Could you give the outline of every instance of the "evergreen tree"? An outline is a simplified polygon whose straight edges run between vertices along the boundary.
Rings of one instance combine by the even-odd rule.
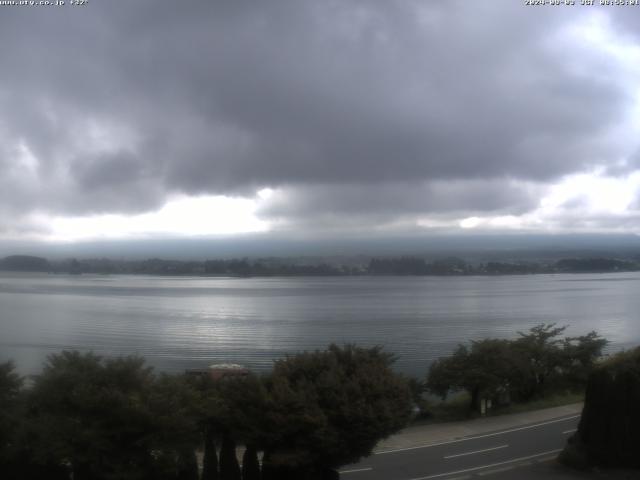
[[[8,479],[20,478],[21,465],[24,459],[20,447],[18,437],[21,424],[24,421],[20,398],[23,379],[14,372],[15,368],[13,362],[0,363],[0,470]]]
[[[589,378],[582,415],[576,434],[572,438],[560,458],[567,463],[582,466],[594,465],[598,466],[640,468],[640,408],[640,347],[631,351],[618,354],[597,368]]]
[[[22,385],[22,379],[14,372],[15,368],[12,362],[0,363],[0,465],[2,465],[3,459],[6,459],[9,454],[9,448],[15,440],[14,436],[17,428],[18,399]]]
[[[194,450],[185,450],[180,452],[179,451],[177,463],[177,473],[176,480],[199,480],[197,459]]]
[[[128,357],[105,360],[91,353],[65,352],[50,356],[41,375],[37,377],[29,394],[29,438],[34,457],[43,465],[69,463],[74,478],[95,480],[115,478],[124,480],[150,478],[174,478],[178,471],[183,478],[193,478],[193,453],[200,439],[198,431],[198,395],[181,376],[162,375],[157,378],[141,358]]]
[[[257,451],[255,447],[248,444],[243,455],[242,468],[242,480],[260,480],[260,467],[257,454]]]
[[[205,434],[204,451],[203,463],[202,480],[219,480],[218,467],[218,461],[214,436],[212,429],[207,427]]]
[[[223,437],[220,455],[220,480],[241,480],[241,471],[237,460],[236,451],[236,443],[228,432],[223,435]]]
[[[149,469],[152,462],[150,432],[154,431],[155,420],[148,410],[145,400],[154,379],[151,371],[140,358],[132,357],[104,360],[90,353],[84,354],[66,351],[49,357],[42,373],[36,380],[29,396],[31,416],[30,420],[32,444],[36,455],[43,463],[60,464],[64,459],[69,461],[75,479],[102,479],[116,476],[120,478],[138,478]]]
[[[262,444],[268,454],[263,461],[263,468],[285,471],[290,471],[301,479],[309,473],[358,461],[361,457],[369,455],[378,441],[403,427],[411,416],[411,399],[406,380],[391,370],[394,357],[377,347],[367,349],[349,345],[342,347],[331,345],[326,351],[306,352],[276,362],[273,373],[267,380],[268,405],[263,414],[266,420],[265,437]]]

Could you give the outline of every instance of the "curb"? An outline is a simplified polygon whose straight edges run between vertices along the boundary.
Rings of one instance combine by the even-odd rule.
[[[377,454],[391,450],[397,450],[422,446],[503,430],[519,427],[525,425],[543,422],[569,416],[580,415],[583,407],[582,403],[567,405],[526,412],[485,417],[470,420],[415,426],[411,426],[380,442],[372,453]]]

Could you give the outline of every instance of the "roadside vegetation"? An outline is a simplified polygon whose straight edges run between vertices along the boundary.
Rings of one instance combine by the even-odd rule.
[[[416,413],[411,425],[423,425],[456,421],[463,421],[483,416],[493,416],[520,413],[580,403],[584,402],[584,392],[576,391],[570,392],[551,394],[544,397],[526,402],[513,402],[501,405],[494,405],[483,413],[469,410],[469,394],[462,392],[443,401],[424,401],[425,407]]]
[[[369,454],[377,442],[405,426],[411,416],[411,401],[406,379],[392,371],[393,356],[377,348],[364,349],[349,345],[342,347],[332,345],[327,350],[299,354],[277,361],[271,373],[263,377],[251,375],[213,380],[208,377],[156,374],[138,357],[105,359],[90,353],[64,352],[50,356],[41,373],[27,386],[10,362],[0,365],[0,471],[3,479],[96,480],[118,479],[191,480],[248,480],[325,479],[338,478],[334,468],[356,461]],[[245,447],[241,466],[236,455],[236,446]],[[196,457],[198,451],[202,458],[202,470]]]
[[[116,479],[156,480],[318,480],[338,478],[336,469],[370,454],[379,441],[406,426],[411,421],[447,421],[486,413],[511,412],[578,401],[607,341],[593,332],[577,337],[562,337],[565,327],[541,324],[511,340],[487,339],[460,346],[449,356],[435,361],[424,380],[408,379],[391,370],[395,357],[381,349],[331,345],[324,351],[305,352],[278,360],[269,374],[223,377],[157,374],[139,357],[102,358],[93,354],[65,351],[50,356],[37,376],[27,379],[18,376],[12,363],[0,364],[0,469],[3,479],[104,480]],[[433,402],[434,395],[450,400],[443,403]]]
[[[601,357],[607,341],[595,332],[576,337],[560,337],[567,327],[558,327],[554,324],[542,324],[531,328],[527,333],[519,332],[519,337],[513,340],[499,339],[487,339],[472,342],[468,345],[460,344],[451,356],[440,358],[432,364],[425,382],[423,391],[439,396],[444,400],[452,394],[456,395],[450,405],[446,404],[433,408],[434,413],[451,417],[466,407],[467,414],[471,415],[492,410],[522,411],[534,406],[552,406],[581,397],[589,375],[596,363]]]
[[[585,405],[577,431],[570,439],[560,458],[565,464],[579,468],[598,467],[616,467],[640,469],[640,347],[619,353],[597,366],[588,381],[585,397]]]

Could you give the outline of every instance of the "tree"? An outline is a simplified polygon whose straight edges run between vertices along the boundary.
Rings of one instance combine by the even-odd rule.
[[[23,381],[21,377],[15,372],[15,368],[12,362],[0,363],[0,458],[1,460],[12,443],[12,434],[16,427],[16,420],[15,416],[18,408],[18,399]]]
[[[426,382],[429,391],[444,398],[451,392],[463,390],[470,394],[470,410],[479,410],[479,398],[489,398],[494,400],[511,399],[526,401],[552,390],[581,388],[585,386],[587,377],[607,342],[594,331],[578,337],[557,338],[567,327],[557,327],[553,324],[540,324],[530,329],[528,333],[519,332],[519,338],[512,340],[490,339],[472,341],[470,347],[460,344],[451,356],[438,359],[431,365]]]
[[[255,446],[248,444],[243,455],[242,468],[242,480],[260,480],[260,467]]]
[[[152,462],[149,445],[149,435],[156,420],[148,412],[145,406],[145,396],[153,380],[151,370],[145,366],[142,358],[128,357],[105,361],[96,355],[65,351],[48,358],[42,374],[36,378],[30,397],[33,427],[40,458],[46,462],[70,463],[75,480],[108,478],[115,475],[121,478],[141,478]]]
[[[519,361],[520,376],[514,389],[519,398],[527,400],[544,394],[550,380],[558,379],[566,368],[568,359],[562,347],[564,341],[557,337],[567,329],[567,326],[557,327],[555,323],[549,324],[544,323],[531,328],[528,333],[518,332],[520,338],[514,341],[514,345]]]
[[[595,368],[589,378],[583,411],[577,431],[570,439],[560,458],[566,463],[583,467],[591,465],[598,466],[640,468],[640,408],[640,347],[630,351],[620,353]]]
[[[369,454],[378,441],[402,428],[411,416],[411,399],[406,380],[392,371],[393,356],[382,351],[380,347],[367,349],[349,345],[342,347],[332,345],[325,351],[305,352],[276,362],[273,372],[266,382],[268,406],[264,413],[268,435],[262,440],[265,453],[263,464],[270,476],[275,470],[289,471],[281,478],[295,474],[299,480],[327,469],[354,462]]]
[[[564,349],[567,359],[566,363],[567,373],[570,381],[574,384],[581,385],[586,384],[589,375],[597,361],[602,356],[603,350],[609,342],[607,340],[599,336],[597,332],[592,331],[583,336],[573,337],[567,337],[564,341]]]
[[[241,471],[237,460],[236,451],[236,444],[232,437],[228,432],[223,437],[220,455],[220,480],[241,480]]]
[[[65,352],[49,357],[41,375],[37,377],[29,396],[32,431],[39,461],[43,463],[70,464],[75,479],[129,479],[158,478],[194,478],[195,450],[201,438],[197,427],[200,413],[197,392],[180,376],[163,375],[156,377],[140,357],[128,357],[105,360],[91,353]]]
[[[409,377],[407,381],[413,405],[414,412],[418,418],[427,418],[431,416],[430,406],[429,401],[425,398],[424,393],[426,393],[427,389],[426,383],[414,377]]]
[[[442,357],[433,362],[430,367],[425,385],[430,392],[445,399],[450,392],[462,389],[467,389],[467,383],[465,378],[465,374],[470,363],[469,355],[470,357],[469,349],[464,345],[460,344],[451,356],[447,357]]]
[[[152,423],[148,438],[148,446],[156,455],[160,454],[165,460],[161,465],[155,465],[155,475],[160,476],[171,476],[173,471],[177,470],[177,476],[181,479],[197,479],[197,463],[194,450],[202,443],[201,427],[202,409],[202,399],[198,392],[187,378],[181,375],[173,375],[163,374],[155,378],[150,386],[145,399],[145,409],[152,418]]]
[[[204,450],[203,463],[202,480],[218,480],[219,476],[218,471],[218,460],[216,452],[214,433],[212,428],[205,427],[205,433]]]
[[[179,452],[177,458],[177,471],[176,480],[198,480],[198,465],[194,449],[186,449]]]
[[[200,425],[202,414],[202,399],[198,392],[184,376],[155,375],[140,357],[121,357],[113,359],[104,359],[91,353],[64,352],[49,357],[29,394],[29,435],[35,448],[33,459],[43,465],[69,465],[74,479],[85,480],[120,479],[153,480],[198,479],[195,451],[202,440]]]
[[[216,399],[215,405],[217,411],[213,420],[219,431],[224,432],[232,437],[235,441],[247,445],[260,445],[268,428],[265,422],[265,412],[268,407],[268,394],[263,379],[253,374],[240,377],[230,377],[214,383]]]
[[[235,443],[255,446],[260,444],[265,432],[264,413],[267,406],[266,401],[266,391],[260,377],[250,374],[242,377],[229,377],[214,381],[208,378],[202,378],[197,381],[203,404],[202,413],[202,423],[205,435],[205,450],[203,479],[234,478],[241,473],[235,455]],[[218,463],[215,451],[215,441],[222,441],[222,448],[220,452],[220,473],[218,477],[217,469]]]
[[[0,363],[0,470],[6,471],[15,460],[18,446],[16,444],[21,412],[19,410],[19,397],[23,383],[23,379],[15,372],[15,368],[12,362]]]
[[[510,383],[516,374],[513,368],[513,350],[509,341],[496,339],[488,339],[472,342],[470,349],[460,344],[452,356],[439,359],[431,365],[426,384],[428,389],[433,393],[445,398],[451,392],[461,390],[468,392],[470,399],[469,407],[471,411],[479,411],[481,398],[497,399],[500,394],[508,391]]]

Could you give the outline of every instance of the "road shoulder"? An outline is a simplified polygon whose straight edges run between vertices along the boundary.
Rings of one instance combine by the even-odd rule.
[[[424,425],[411,426],[379,443],[375,449],[374,454],[435,444],[472,436],[480,435],[551,421],[561,418],[576,416],[581,414],[583,403],[568,405],[520,413],[486,417],[471,420]]]

